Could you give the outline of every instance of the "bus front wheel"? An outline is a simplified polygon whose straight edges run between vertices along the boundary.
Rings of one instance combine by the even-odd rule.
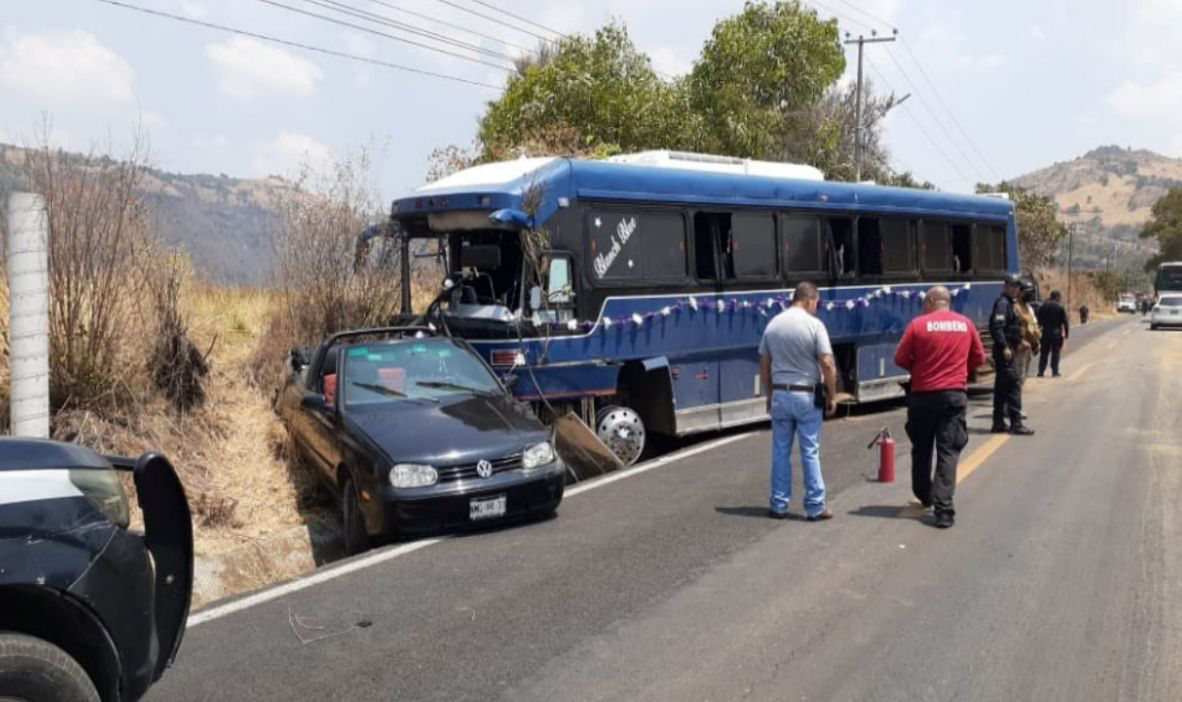
[[[602,408],[596,415],[595,429],[597,436],[620,460],[626,466],[630,466],[637,462],[643,453],[646,441],[646,430],[640,415],[633,409],[617,405]]]

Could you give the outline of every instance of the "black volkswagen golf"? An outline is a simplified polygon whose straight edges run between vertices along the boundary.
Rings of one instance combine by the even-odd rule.
[[[566,469],[554,451],[551,435],[527,407],[515,400],[480,357],[462,340],[438,336],[418,327],[346,332],[332,336],[308,358],[293,353],[288,380],[277,400],[277,409],[287,423],[297,452],[315,467],[340,500],[347,551],[354,553],[367,548],[372,537],[485,523],[521,516],[553,514],[562,499]]]

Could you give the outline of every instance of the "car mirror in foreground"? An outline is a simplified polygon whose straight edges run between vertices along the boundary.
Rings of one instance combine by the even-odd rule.
[[[327,409],[327,405],[325,397],[317,394],[308,394],[303,397],[301,401],[301,408],[308,410],[317,410],[322,411]]]

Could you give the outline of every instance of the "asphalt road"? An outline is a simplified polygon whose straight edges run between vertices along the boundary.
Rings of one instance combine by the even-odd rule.
[[[174,666],[149,700],[452,700],[485,699],[529,700],[855,700],[1176,699],[1182,679],[1182,571],[1179,507],[1182,491],[1182,332],[1149,332],[1140,317],[1083,326],[1072,336],[1061,379],[1030,379],[1025,392],[1034,438],[989,435],[988,395],[975,395],[970,412],[972,439],[963,456],[956,528],[941,532],[909,502],[909,468],[900,407],[888,404],[825,423],[822,460],[836,519],[823,523],[767,520],[767,429],[715,438],[609,481],[581,485],[551,521],[391,547],[331,566],[308,580],[197,614]],[[900,439],[897,484],[874,484],[875,456],[864,446],[883,424]]]

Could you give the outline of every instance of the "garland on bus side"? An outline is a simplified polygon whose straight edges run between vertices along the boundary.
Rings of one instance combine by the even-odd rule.
[[[605,316],[596,321],[569,320],[565,322],[552,322],[549,326],[573,332],[588,331],[600,325],[604,330],[627,325],[640,327],[657,318],[666,318],[682,312],[714,311],[719,315],[740,313],[757,314],[766,318],[774,311],[782,311],[791,305],[792,297],[791,293],[767,298],[761,301],[731,299],[727,300],[700,296],[690,296],[654,311],[613,318]],[[875,301],[901,299],[922,302],[926,295],[926,291],[909,289],[895,290],[892,286],[886,285],[865,295],[842,301],[827,301],[822,308],[827,312],[869,308]],[[970,291],[972,284],[967,283],[949,291],[954,299]]]

